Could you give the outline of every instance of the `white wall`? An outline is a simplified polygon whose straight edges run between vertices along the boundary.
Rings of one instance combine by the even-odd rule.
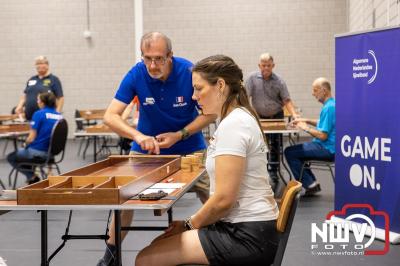
[[[334,82],[334,34],[347,32],[347,12],[348,2],[343,0],[202,0],[144,0],[144,32],[155,30],[161,31],[172,37],[174,54],[195,61],[215,53],[224,53],[234,58],[244,71],[245,75],[256,69],[259,54],[268,51],[275,56],[276,70],[286,81],[295,104],[302,108],[305,116],[318,116],[320,105],[311,95],[310,85],[314,78],[324,76]],[[102,108],[107,106],[124,75],[134,63],[134,0],[90,0],[90,11],[92,38],[91,43],[81,36],[86,27],[86,1],[82,0],[2,0],[0,11],[0,62],[3,67],[0,73],[0,113],[8,113],[17,102],[29,77],[34,74],[33,59],[40,54],[48,56],[53,73],[60,77],[63,84],[65,96],[65,114],[71,123],[75,108]]]

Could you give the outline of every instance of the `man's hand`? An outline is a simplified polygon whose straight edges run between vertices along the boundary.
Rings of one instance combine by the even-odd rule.
[[[159,147],[162,148],[169,148],[177,142],[181,140],[182,136],[182,133],[178,131],[179,132],[169,132],[157,135],[156,138],[158,142]]]
[[[17,108],[16,106],[15,113],[19,115],[19,114],[23,114],[23,107],[22,106],[18,106]]]
[[[297,118],[295,119],[289,123],[289,126],[292,127],[297,127],[298,123],[304,123],[308,124],[308,119],[306,118]]]
[[[292,115],[293,119],[296,120],[301,118],[301,115],[298,113],[296,113]]]
[[[310,119],[305,118],[301,118],[299,117],[292,121],[294,123],[303,122],[308,123],[308,120]]]
[[[134,136],[134,141],[139,145],[140,145],[142,150],[147,150],[149,154],[159,154],[160,152],[160,147],[157,141],[154,137],[141,134]]]
[[[301,129],[305,131],[308,131],[309,127],[307,123],[302,121],[300,121],[295,124],[297,128]]]

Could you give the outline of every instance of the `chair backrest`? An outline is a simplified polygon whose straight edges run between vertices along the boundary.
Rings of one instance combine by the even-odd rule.
[[[335,157],[327,159],[322,158],[320,159],[315,159],[305,160],[308,162],[325,163],[333,163],[334,165],[335,161]]]
[[[82,118],[81,120],[81,115],[79,110],[76,109],[75,111],[75,115],[76,129],[77,131],[81,131],[84,130],[84,124]]]
[[[277,266],[281,265],[286,247],[292,225],[297,207],[299,201],[301,188],[302,184],[297,181],[293,180],[288,183],[285,189],[280,203],[280,212],[277,220],[276,227],[277,230],[280,235],[280,238],[277,251],[275,256],[273,265]]]
[[[66,120],[64,119],[60,119],[54,126],[52,130],[52,132],[50,140],[49,153],[49,157],[53,157],[64,151],[66,144],[68,133],[68,125]]]
[[[334,172],[335,168],[335,157],[332,158],[334,159],[321,159],[317,160],[313,159],[314,160],[308,160],[304,161],[301,171],[299,179],[300,182],[302,180],[303,174],[305,168],[310,169],[315,169],[327,171],[330,171],[333,182],[335,183],[335,176]]]

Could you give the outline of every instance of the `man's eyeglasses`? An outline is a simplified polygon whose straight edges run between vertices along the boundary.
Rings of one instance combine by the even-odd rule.
[[[153,57],[146,56],[142,56],[142,58],[143,62],[147,65],[152,65],[150,64],[154,62],[155,65],[164,65],[166,61],[167,57],[160,57],[162,56],[151,58]]]

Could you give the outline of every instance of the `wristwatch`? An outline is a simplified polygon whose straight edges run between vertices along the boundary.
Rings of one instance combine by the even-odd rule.
[[[184,128],[180,130],[180,132],[182,135],[181,140],[185,140],[189,138],[190,134],[188,130],[185,128]]]
[[[191,217],[189,217],[185,219],[184,222],[184,226],[186,230],[191,230],[195,229],[195,228],[192,223],[191,221]]]

